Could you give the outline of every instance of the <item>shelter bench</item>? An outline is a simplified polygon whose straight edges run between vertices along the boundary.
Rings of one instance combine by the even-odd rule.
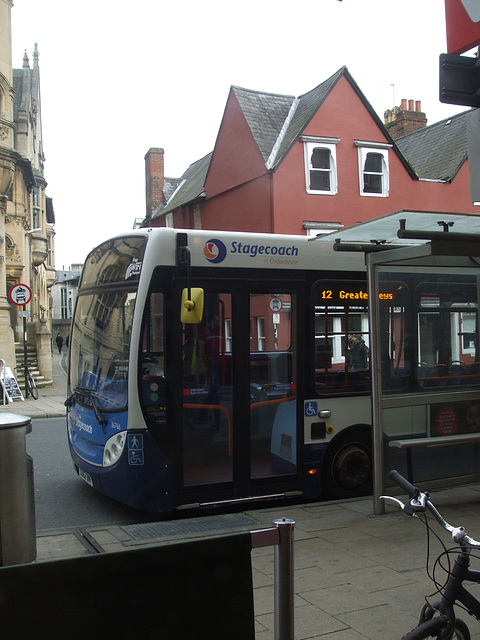
[[[447,436],[440,436],[402,439],[398,439],[389,441],[389,447],[394,448],[405,449],[406,453],[407,469],[407,477],[409,482],[413,484],[412,448],[425,447],[432,447],[447,446],[455,444],[461,444],[480,441],[480,433],[474,433],[472,434],[462,434]]]

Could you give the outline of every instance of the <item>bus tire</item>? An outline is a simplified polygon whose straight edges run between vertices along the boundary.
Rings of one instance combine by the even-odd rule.
[[[322,467],[323,494],[325,498],[345,498],[371,495],[373,487],[372,476],[373,465],[370,427],[356,427],[343,432],[334,439],[327,450]]]

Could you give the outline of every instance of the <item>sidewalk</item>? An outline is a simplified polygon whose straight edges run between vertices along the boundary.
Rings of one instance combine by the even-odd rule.
[[[30,397],[23,401],[15,401],[4,405],[0,405],[0,411],[23,415],[32,418],[45,418],[62,417],[66,415],[66,409],[64,403],[66,399],[66,390],[67,352],[65,347],[61,355],[56,350],[52,357],[52,373],[53,385],[45,388],[39,388],[39,398],[36,400]]]
[[[242,513],[120,526],[92,526],[81,530],[40,532],[37,541],[38,561],[85,555],[94,552],[126,551],[146,546],[163,545],[178,541],[248,529],[252,530],[271,527],[273,520],[284,517],[294,520],[294,572],[295,640],[393,640],[401,637],[416,625],[425,596],[436,591],[425,572],[426,550],[426,533],[421,522],[388,506],[386,515],[372,516],[372,498],[291,506],[247,511]],[[256,640],[274,640],[274,547],[266,547],[252,551]],[[464,525],[472,536],[480,537],[480,485],[470,485],[432,493],[432,499],[452,525]],[[480,640],[480,624],[460,611],[459,615],[467,622],[474,640]],[[442,549],[434,539],[431,543],[431,558],[436,558]],[[436,531],[448,547],[452,546],[450,537],[436,526]],[[215,522],[223,518],[225,524],[213,524],[206,532],[205,521]],[[437,577],[442,584],[446,575],[441,571]],[[475,584],[471,590],[479,596],[479,589]],[[228,526],[229,519],[233,522],[244,526]],[[480,563],[474,560],[471,566],[478,569]]]
[[[385,515],[373,516],[371,497],[362,499],[282,506],[239,513],[126,525],[99,525],[37,532],[37,562],[115,551],[124,551],[235,531],[270,528],[273,520],[284,517],[295,520],[294,536],[295,640],[392,640],[403,635],[415,626],[425,596],[436,590],[425,573],[426,549],[425,529],[422,523],[389,506]],[[252,550],[256,640],[274,640],[274,547]],[[472,537],[480,538],[480,483],[430,493],[433,501],[451,524],[465,526]],[[65,416],[66,379],[65,356],[54,353],[53,358],[53,387],[39,390],[39,399],[12,403],[0,409],[36,418]],[[480,640],[480,623],[459,612],[470,628],[473,640]],[[433,524],[435,530],[448,547],[452,546],[448,534]],[[432,541],[431,557],[435,559],[441,550],[438,542]],[[480,586],[474,585],[471,591],[480,597]],[[473,559],[472,568],[480,568],[480,562]],[[445,576],[442,572],[437,578],[442,584]]]

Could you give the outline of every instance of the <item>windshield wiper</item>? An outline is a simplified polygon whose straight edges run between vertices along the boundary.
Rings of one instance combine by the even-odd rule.
[[[106,433],[106,427],[108,423],[108,419],[102,412],[99,408],[98,405],[95,391],[91,389],[85,387],[81,387],[77,386],[71,395],[67,399],[65,402],[65,407],[66,405],[69,409],[72,405],[74,400],[78,400],[80,396],[85,396],[89,398],[91,402],[94,412],[96,418],[99,423],[102,427],[103,432]]]
[[[73,404],[75,400],[79,400],[82,396],[86,396],[91,399],[92,390],[88,388],[84,387],[77,386],[70,396],[66,399],[64,403],[67,408],[70,408]]]

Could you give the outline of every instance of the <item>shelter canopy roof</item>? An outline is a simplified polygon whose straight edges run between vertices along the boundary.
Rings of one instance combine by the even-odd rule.
[[[394,245],[419,244],[424,244],[426,240],[412,239],[399,239],[396,234],[400,227],[400,221],[405,219],[405,229],[426,232],[438,232],[443,230],[443,226],[439,223],[455,223],[450,228],[451,232],[459,233],[480,234],[480,215],[451,213],[426,212],[422,211],[406,211],[402,210],[385,216],[352,226],[316,239],[319,242],[333,242],[338,239],[345,242],[367,243],[373,241]]]

